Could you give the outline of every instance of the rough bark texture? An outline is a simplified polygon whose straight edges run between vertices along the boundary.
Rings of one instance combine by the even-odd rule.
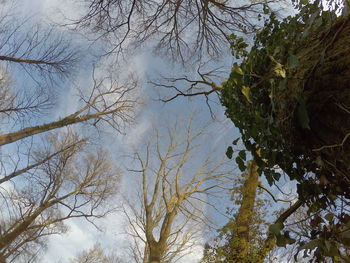
[[[257,189],[259,182],[259,176],[257,171],[258,167],[254,161],[251,161],[248,165],[248,170],[242,191],[243,196],[241,205],[236,218],[236,230],[230,242],[232,252],[228,261],[234,263],[241,263],[246,261],[244,260],[248,257],[250,248],[250,226],[252,222],[252,216],[254,213],[254,205],[256,198]]]
[[[317,163],[318,167],[314,172],[326,178],[325,182],[334,184],[340,186],[344,185],[343,190],[348,197],[350,197],[350,178],[349,174],[350,170],[350,16],[338,21],[327,30],[316,34],[312,37],[297,50],[299,61],[298,67],[292,74],[294,78],[288,81],[288,94],[285,92],[283,99],[288,103],[292,98],[291,94],[301,93],[305,99],[309,121],[310,130],[306,129],[301,129],[296,118],[292,129],[292,151],[307,158],[310,158],[310,163]]]

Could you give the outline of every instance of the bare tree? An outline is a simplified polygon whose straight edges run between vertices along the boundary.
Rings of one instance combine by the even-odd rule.
[[[26,121],[41,112],[47,113],[54,105],[53,99],[61,88],[55,80],[61,80],[75,72],[81,67],[78,63],[82,56],[82,45],[78,48],[67,31],[63,31],[53,27],[46,27],[39,25],[32,25],[33,21],[29,18],[23,19],[6,5],[0,8],[0,66],[1,70],[0,79],[0,116],[2,121],[7,120],[14,126],[19,123],[23,126]],[[137,86],[134,78],[123,85],[118,83],[115,77],[115,71],[109,75],[97,78],[94,67],[90,90],[85,88],[80,91],[81,107],[75,112],[66,117],[51,123],[22,129],[16,132],[9,132],[2,135],[0,145],[10,143],[32,135],[76,123],[94,120],[95,124],[101,120],[106,121],[119,131],[124,121],[130,120],[131,114],[130,110],[137,99],[131,99],[130,92]],[[29,74],[31,81],[26,80],[25,74]],[[49,89],[48,84],[53,85]]]
[[[78,61],[79,53],[72,41],[61,32],[60,34],[55,28],[48,28],[38,25],[32,25],[32,29],[27,25],[32,22],[31,19],[22,19],[11,10],[12,4],[7,4],[0,7],[0,65],[1,71],[0,84],[1,88],[0,95],[1,99],[0,116],[1,120],[10,120],[11,124],[23,124],[28,114],[34,115],[45,112],[52,107],[56,92],[50,88],[55,83],[62,82],[67,76],[71,76]]]
[[[14,142],[22,139],[28,137],[62,127],[78,123],[90,121],[92,120],[94,125],[101,121],[104,121],[120,132],[124,124],[133,119],[133,112],[137,99],[131,97],[131,91],[135,89],[138,83],[132,79],[131,82],[119,86],[118,81],[111,76],[98,79],[93,76],[93,86],[88,97],[81,92],[81,107],[73,113],[59,120],[37,126],[29,127],[13,132],[0,135],[0,146]],[[17,107],[13,110],[16,111]]]
[[[223,168],[223,162],[216,160],[212,157],[208,157],[204,160],[196,159],[202,148],[197,141],[203,135],[202,131],[194,132],[190,121],[183,134],[177,127],[168,129],[167,137],[163,137],[156,131],[155,140],[146,145],[144,152],[136,152],[135,157],[140,169],[130,170],[141,174],[141,183],[140,190],[137,195],[140,199],[140,205],[130,203],[124,210],[130,229],[130,234],[134,239],[135,243],[132,252],[136,262],[152,263],[157,262],[174,262],[188,253],[198,244],[198,235],[202,233],[204,224],[206,220],[206,215],[204,207],[207,203],[207,197],[215,193],[228,179],[228,174]]]
[[[52,81],[50,87],[42,85],[53,78],[64,78],[77,68],[78,54],[72,42],[52,28],[48,30],[38,26],[33,30],[24,22],[18,22],[18,17],[2,13],[0,19],[0,120],[2,124],[0,138],[1,155],[0,166],[0,262],[19,262],[23,260],[33,263],[45,243],[45,239],[52,234],[63,233],[67,230],[64,221],[71,218],[84,218],[89,221],[103,216],[112,209],[106,206],[108,200],[116,194],[119,175],[119,171],[110,164],[106,152],[98,149],[92,149],[86,138],[81,138],[71,131],[64,133],[33,138],[34,135],[54,130],[77,123],[88,123],[95,126],[108,124],[120,133],[124,126],[133,120],[133,113],[137,99],[132,92],[138,83],[132,76],[122,83],[117,80],[115,72],[95,72],[97,67],[92,71],[91,87],[87,81],[80,87],[71,83],[76,90],[77,101],[73,111],[62,118],[45,122],[38,118],[38,113],[48,113],[57,106],[50,100],[54,86],[58,91],[62,88],[58,82]],[[18,142],[8,147],[3,146],[14,142]],[[23,77],[27,72],[31,78]],[[58,115],[53,110],[51,114]]]
[[[0,34],[0,60],[2,64],[6,64],[13,69],[17,66],[24,73],[28,74],[35,82],[42,83],[43,80],[56,81],[71,75],[75,71],[75,67],[81,56],[80,48],[75,45],[68,33],[51,26],[45,26],[35,23],[31,17],[24,18],[15,12],[19,8],[14,4],[8,3],[0,7],[0,23],[1,27]]]
[[[183,62],[191,54],[208,54],[214,57],[219,55],[223,48],[227,48],[228,37],[233,33],[248,33],[254,30],[254,19],[261,13],[263,7],[268,8],[267,4],[274,1],[256,1],[212,0],[158,1],[130,0],[126,1],[116,0],[85,0],[87,9],[86,15],[76,22],[79,26],[92,28],[93,32],[111,41],[113,48],[110,52],[123,50],[126,45],[131,43],[138,46],[148,40],[157,39],[156,49],[169,54],[174,58],[180,58]]]
[[[37,150],[29,153],[33,164],[4,176],[1,181],[0,196],[1,217],[0,226],[0,254],[3,259],[13,260],[26,254],[36,254],[29,247],[40,243],[44,237],[54,234],[63,232],[67,230],[63,222],[72,218],[84,218],[90,222],[94,218],[99,218],[111,211],[112,207],[106,206],[106,202],[116,194],[120,173],[118,169],[112,166],[105,151],[97,150],[92,153],[88,149],[87,139],[83,139],[71,132],[58,134],[49,134],[46,143]]]

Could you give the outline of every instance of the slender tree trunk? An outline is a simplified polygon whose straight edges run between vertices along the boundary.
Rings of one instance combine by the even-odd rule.
[[[253,262],[249,257],[251,244],[250,243],[250,226],[252,223],[254,211],[254,205],[256,200],[257,190],[259,183],[259,176],[257,171],[258,167],[255,161],[250,161],[248,165],[248,172],[242,190],[243,196],[241,205],[236,218],[236,228],[231,240],[231,251],[230,258],[227,258],[228,262],[237,263],[241,263],[248,262],[248,257],[250,263],[263,263],[269,252],[276,246],[276,237],[270,232],[265,240],[264,245],[254,257]],[[276,219],[275,223],[284,223],[290,215],[292,215],[303,203],[299,200],[285,211]]]
[[[110,113],[111,112],[102,112],[104,113],[100,113],[85,115],[77,117],[71,117],[69,116],[61,120],[52,122],[47,124],[40,125],[23,129],[16,132],[0,135],[0,146],[8,144],[19,140],[28,137],[45,132],[56,129],[62,127],[68,126],[74,124],[87,121],[91,119],[96,119],[104,115],[106,115]]]
[[[243,187],[242,192],[243,196],[241,205],[236,218],[236,226],[235,231],[232,238],[230,242],[231,251],[230,258],[228,258],[228,261],[234,263],[243,263],[249,254],[250,246],[250,227],[252,219],[254,212],[254,205],[256,198],[257,189],[259,182],[259,176],[257,171],[258,167],[254,161],[250,161],[248,164],[248,172]]]
[[[23,58],[15,57],[4,56],[0,56],[0,60],[4,61],[8,61],[17,63],[21,63],[34,64],[41,65],[41,64],[53,66],[55,65],[59,65],[59,62],[54,62],[42,60],[36,60]]]

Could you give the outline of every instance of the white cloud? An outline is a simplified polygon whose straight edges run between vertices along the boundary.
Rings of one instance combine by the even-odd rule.
[[[61,235],[57,235],[50,237],[48,245],[48,249],[42,261],[43,262],[56,262],[61,261],[65,263],[71,258],[81,251],[90,248],[95,242],[92,233],[91,225],[86,222],[82,223],[77,221],[72,220],[67,223],[69,229],[68,233]]]

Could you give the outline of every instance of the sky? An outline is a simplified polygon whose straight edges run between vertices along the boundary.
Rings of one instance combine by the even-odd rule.
[[[143,104],[138,109],[135,123],[125,129],[125,135],[115,133],[112,129],[105,127],[98,135],[94,135],[99,143],[115,154],[114,159],[118,160],[140,146],[149,135],[153,127],[176,120],[183,121],[190,113],[194,112],[196,117],[195,125],[202,126],[211,121],[205,141],[207,152],[213,152],[215,148],[219,155],[224,156],[227,146],[239,136],[237,130],[225,116],[223,107],[218,104],[217,98],[213,97],[215,103],[211,103],[216,119],[212,119],[208,108],[202,98],[189,100],[181,98],[165,104],[156,100],[159,90],[155,90],[148,82],[149,79],[154,79],[161,75],[181,75],[185,73],[193,74],[195,66],[186,68],[171,63],[165,58],[158,57],[146,49],[135,53],[127,61],[123,61],[123,70],[120,77],[124,79],[128,77],[127,72],[134,71],[140,80],[140,87],[137,95],[142,98]],[[73,257],[83,250],[91,248],[96,241],[100,242],[103,246],[122,255],[127,247],[128,238],[125,234],[125,223],[119,212],[108,216],[96,224],[104,231],[97,230],[92,224],[78,220],[70,220],[67,224],[69,228],[69,232],[63,235],[50,236],[46,251],[41,262],[66,263]],[[72,1],[64,0],[20,0],[17,5],[18,11],[24,16],[30,16],[34,20],[46,26],[62,21],[62,14],[68,17],[74,16],[81,11]],[[64,92],[58,92],[58,98],[56,111],[46,118],[57,118],[75,110],[78,102],[75,96],[74,86],[69,82],[65,82]],[[84,70],[74,76],[73,83],[84,83],[90,76],[88,70]],[[228,53],[219,63],[227,71],[226,76],[230,73],[230,67],[234,61]],[[200,258],[202,251],[199,249],[180,262],[194,263]],[[131,174],[125,173],[122,183],[122,193],[127,195],[127,190],[131,181]],[[76,36],[76,45],[84,50],[89,48],[81,37]],[[85,62],[91,65],[94,58],[88,54]],[[123,169],[128,168],[129,162],[123,162],[121,165]],[[99,74],[105,73],[102,68]],[[118,198],[117,202],[121,202]]]

